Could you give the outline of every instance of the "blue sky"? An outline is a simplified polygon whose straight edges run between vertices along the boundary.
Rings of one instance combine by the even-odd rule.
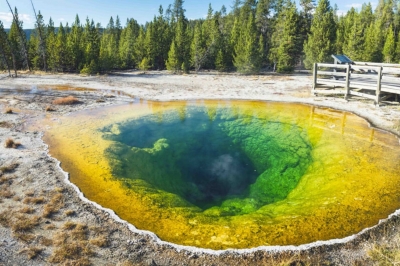
[[[88,17],[96,22],[100,22],[102,26],[106,26],[111,16],[115,18],[118,14],[124,27],[127,18],[133,18],[142,24],[149,20],[153,19],[154,15],[158,13],[159,6],[162,5],[165,9],[175,0],[111,0],[107,1],[91,0],[33,0],[36,10],[41,12],[44,17],[46,24],[51,16],[56,26],[61,22],[65,25],[68,21],[70,25],[74,20],[77,13],[82,23]],[[208,4],[211,3],[214,10],[220,10],[223,4],[229,10],[233,0],[215,0],[211,1],[187,0],[183,3],[186,10],[186,16],[191,19],[202,18],[207,14]],[[17,7],[20,17],[24,22],[24,29],[34,28],[34,14],[32,10],[30,0],[8,0],[12,8]],[[5,0],[1,0],[0,11],[0,19],[4,24],[5,28],[9,28],[12,21],[12,17]],[[363,2],[339,0],[335,1],[330,0],[332,6],[335,2],[338,6],[340,11],[344,12],[352,6],[360,8]]]

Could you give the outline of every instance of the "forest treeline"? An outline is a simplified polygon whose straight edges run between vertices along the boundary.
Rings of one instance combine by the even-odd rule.
[[[186,18],[182,0],[176,0],[165,10],[160,6],[158,15],[144,25],[140,25],[135,19],[128,19],[123,27],[119,18],[112,17],[105,28],[88,19],[82,24],[77,14],[75,21],[71,24],[55,26],[52,19],[46,24],[41,13],[35,11],[36,22],[35,27],[29,39],[24,34],[22,21],[18,18],[18,9],[14,8],[14,19],[10,30],[6,32],[0,20],[0,68],[11,71],[24,69],[63,72],[96,73],[119,69],[166,69],[177,72],[186,72],[190,70],[213,69],[220,71],[238,71],[242,73],[255,73],[265,67],[281,72],[292,72],[296,66],[303,65],[307,68],[311,68],[314,62],[331,62],[331,54],[347,54],[352,60],[378,62],[400,62],[400,8],[398,0],[380,0],[374,11],[371,4],[364,4],[360,11],[352,8],[343,17],[337,14],[337,7],[331,7],[329,0],[320,0],[317,4],[312,0],[300,0],[300,8],[291,0],[234,0],[230,13],[224,6],[218,11],[214,11],[210,3],[207,18],[192,20]]]

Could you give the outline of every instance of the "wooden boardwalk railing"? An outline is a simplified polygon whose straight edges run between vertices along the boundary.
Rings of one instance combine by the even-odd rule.
[[[391,64],[380,64],[361,62],[356,62],[356,65],[347,65],[329,64],[315,63],[313,73],[313,82],[312,93],[313,95],[324,94],[343,94],[346,99],[353,95],[371,99],[377,104],[386,99],[396,94],[396,101],[399,94],[400,96],[400,79],[394,75],[400,75],[400,68],[391,67],[397,65]]]

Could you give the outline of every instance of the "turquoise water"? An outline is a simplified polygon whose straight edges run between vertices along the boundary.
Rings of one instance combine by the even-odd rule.
[[[105,139],[117,142],[105,152],[110,159],[114,175],[118,178],[144,181],[151,187],[175,194],[190,203],[204,210],[216,206],[223,206],[231,215],[253,211],[264,205],[284,199],[296,185],[311,162],[311,146],[306,133],[298,126],[250,116],[237,117],[230,109],[218,109],[211,117],[205,108],[190,107],[183,119],[177,111],[170,111],[161,115],[150,115],[107,127],[102,130]],[[168,206],[180,206],[182,201],[170,202]]]

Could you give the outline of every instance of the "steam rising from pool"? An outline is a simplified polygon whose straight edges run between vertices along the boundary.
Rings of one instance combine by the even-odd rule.
[[[141,229],[152,231],[163,240],[179,244],[215,249],[248,248],[264,245],[296,245],[349,236],[375,224],[399,208],[400,202],[397,196],[400,191],[400,168],[397,163],[400,158],[399,142],[395,136],[369,127],[363,119],[347,113],[304,105],[260,102],[180,102],[164,103],[148,102],[84,112],[62,119],[61,124],[56,124],[47,132],[45,140],[49,143],[51,154],[60,160],[64,169],[70,173],[71,179],[83,192],[86,197],[105,207],[113,209],[119,216]]]

